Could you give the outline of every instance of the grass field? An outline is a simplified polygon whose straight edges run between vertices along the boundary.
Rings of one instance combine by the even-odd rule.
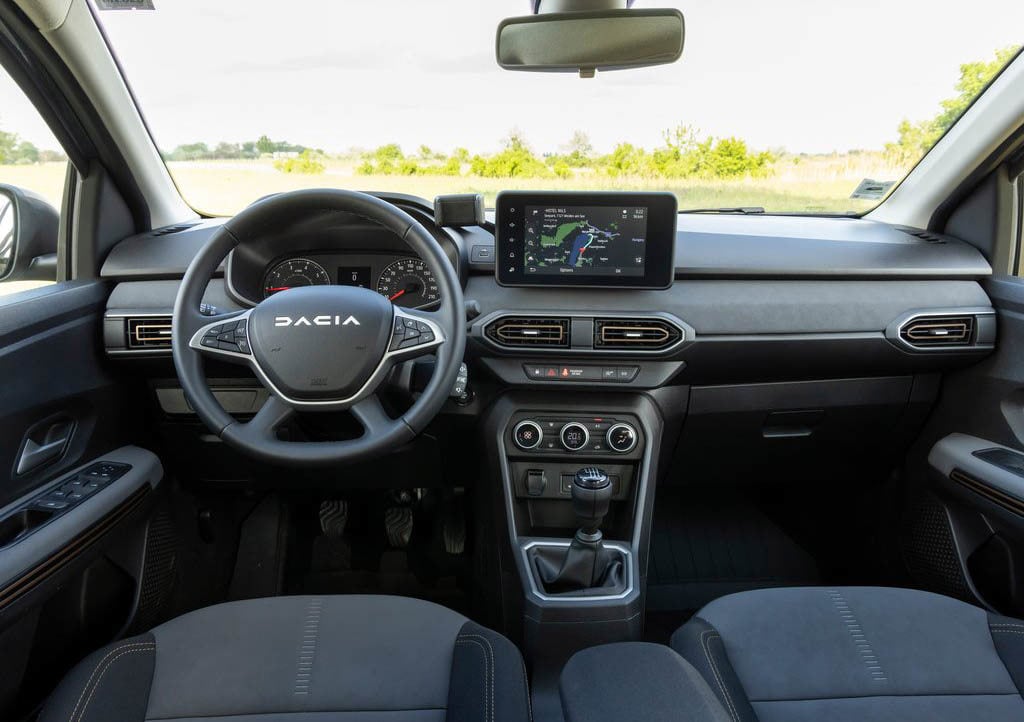
[[[367,176],[355,174],[356,160],[327,160],[325,173],[317,175],[285,174],[273,168],[271,160],[173,162],[168,165],[186,200],[203,213],[229,216],[254,200],[269,193],[303,188],[326,187],[406,193],[431,199],[437,194],[459,192],[483,192],[490,206],[500,189],[570,190],[666,190],[678,195],[680,208],[735,206],[762,206],[771,211],[838,212],[869,210],[875,202],[850,200],[849,195],[863,177],[879,180],[901,178],[903,171],[888,166],[879,154],[864,153],[828,156],[786,157],[777,162],[770,178],[727,180],[671,180],[634,177],[611,177],[583,168],[568,179],[497,178],[425,176]],[[0,182],[35,190],[59,207],[64,177],[64,165],[60,163],[10,166],[0,165]]]

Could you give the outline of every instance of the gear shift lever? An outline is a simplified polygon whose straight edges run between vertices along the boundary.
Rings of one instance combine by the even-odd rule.
[[[613,490],[609,476],[600,468],[588,467],[576,472],[571,486],[572,502],[578,525],[578,529],[568,549],[555,555],[542,555],[535,558],[536,569],[547,591],[554,593],[584,593],[596,589],[620,588],[624,582],[624,570],[621,555],[604,547],[600,527],[608,513]]]
[[[588,467],[576,471],[571,488],[573,506],[577,521],[578,530],[575,537],[586,543],[597,543],[603,538],[599,528],[608,512],[612,495],[612,486],[609,476],[601,469],[594,467]]]

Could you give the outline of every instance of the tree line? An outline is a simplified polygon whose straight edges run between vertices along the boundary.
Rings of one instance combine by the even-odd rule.
[[[21,139],[17,134],[0,130],[0,164],[15,164],[22,165],[66,160],[66,155],[57,151],[40,149],[34,144],[26,140]]]

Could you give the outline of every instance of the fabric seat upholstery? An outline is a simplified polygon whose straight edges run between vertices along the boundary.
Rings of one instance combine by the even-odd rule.
[[[912,721],[949,722],[972,719],[994,722],[1024,719],[1024,622],[992,615],[979,608],[948,597],[906,589],[858,587],[769,589],[733,594],[710,603],[673,635],[671,646],[699,670],[728,711],[733,722],[810,722]]]
[[[511,641],[441,606],[398,596],[339,596],[266,598],[218,605],[184,615],[135,638],[128,639],[96,652],[75,668],[50,697],[39,722],[141,722],[145,720],[227,722],[437,722],[442,720],[500,722],[523,722],[529,718],[527,681],[521,656]]]

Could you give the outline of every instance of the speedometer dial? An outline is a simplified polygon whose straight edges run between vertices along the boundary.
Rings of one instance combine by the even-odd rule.
[[[283,261],[275,266],[267,273],[264,284],[264,299],[276,293],[298,287],[320,285],[331,285],[331,279],[324,267],[314,261],[303,258],[296,258]]]
[[[389,264],[382,272],[377,283],[377,292],[391,300],[394,304],[405,307],[417,308],[431,305],[440,301],[440,293],[437,280],[424,261],[416,258],[403,258]]]

